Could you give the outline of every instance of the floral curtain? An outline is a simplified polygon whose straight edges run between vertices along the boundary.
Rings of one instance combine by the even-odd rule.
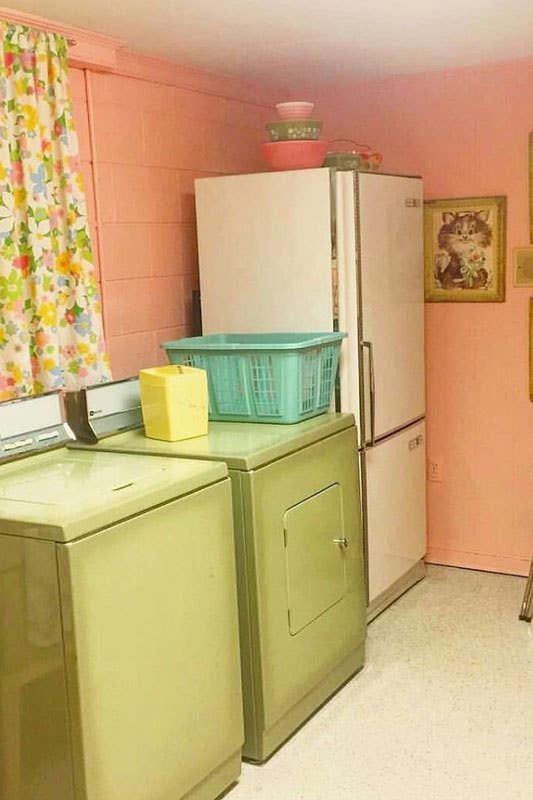
[[[60,388],[72,389],[111,379],[109,364],[105,350],[101,312],[93,263],[78,150],[67,79],[67,45],[63,37],[13,24],[0,23],[0,400]]]

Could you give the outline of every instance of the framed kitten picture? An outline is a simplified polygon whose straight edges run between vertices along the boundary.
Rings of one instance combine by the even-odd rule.
[[[435,200],[425,201],[424,208],[425,290],[425,300],[431,302],[503,302],[505,297],[506,211],[506,196],[496,196]]]

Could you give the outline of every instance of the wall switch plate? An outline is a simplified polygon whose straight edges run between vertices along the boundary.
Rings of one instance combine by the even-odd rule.
[[[442,481],[441,472],[441,466],[440,462],[434,460],[428,459],[427,465],[428,479],[429,481],[440,482]]]

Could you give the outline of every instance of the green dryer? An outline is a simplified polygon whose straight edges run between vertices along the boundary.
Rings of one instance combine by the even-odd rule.
[[[359,515],[357,437],[353,415],[327,414],[293,425],[210,422],[208,436],[172,443],[148,439],[141,428],[105,438],[92,446],[76,442],[73,447],[89,447],[117,452],[172,456],[225,462],[228,466],[232,484],[236,544],[245,729],[244,758],[259,762],[267,759],[328,697],[364,665],[366,619],[362,543]],[[107,432],[112,430],[111,413],[124,420],[121,402],[125,387],[117,386],[116,405],[109,399],[107,422],[100,427]],[[101,408],[103,404],[85,398],[70,404],[73,408]],[[74,428],[83,431],[84,426],[73,419]]]
[[[243,730],[231,486],[224,464],[66,449],[73,434],[62,421],[60,396],[56,393],[0,405],[0,798],[14,800],[213,800],[239,777]]]

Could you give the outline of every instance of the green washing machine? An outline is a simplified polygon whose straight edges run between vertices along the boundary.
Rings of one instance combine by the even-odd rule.
[[[112,388],[105,404],[86,395],[70,399],[70,408],[82,413],[72,426],[87,438],[92,437],[93,445],[77,442],[72,446],[126,453],[210,460],[227,464],[232,483],[240,616],[240,631],[245,727],[244,758],[258,762],[265,760],[333,693],[364,665],[366,623],[362,544],[359,516],[357,438],[352,415],[327,414],[293,425],[210,422],[208,436],[172,443],[145,438],[142,428],[98,440],[98,430],[111,433],[115,414],[118,428],[131,423],[135,402],[132,381]]]
[[[74,437],[62,420],[61,398],[55,393],[0,405],[0,798],[14,800],[212,800],[239,778],[243,729],[231,486],[225,465],[211,462],[68,450],[65,445]]]

